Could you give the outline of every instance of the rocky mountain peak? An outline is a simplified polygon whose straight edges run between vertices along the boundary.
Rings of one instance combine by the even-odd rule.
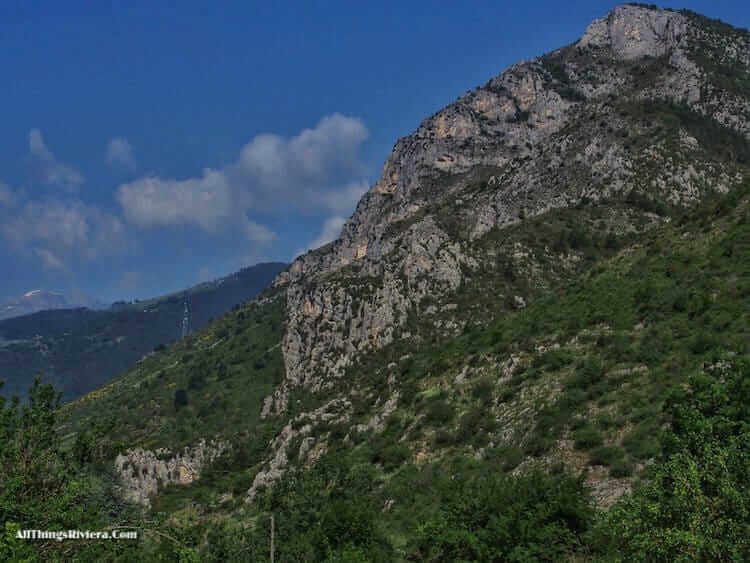
[[[299,257],[274,283],[286,289],[289,317],[283,344],[287,381],[267,403],[266,413],[284,407],[287,388],[303,384],[318,389],[331,384],[363,352],[390,343],[423,299],[441,298],[457,290],[488,257],[476,254],[476,244],[493,231],[554,210],[644,191],[671,205],[688,205],[713,191],[726,192],[739,178],[731,163],[717,169],[712,127],[727,127],[730,135],[750,135],[747,90],[749,35],[692,14],[624,4],[590,25],[579,41],[528,62],[519,62],[423,121],[414,133],[398,140],[375,185],[364,195],[337,241]],[[669,118],[668,136],[644,111]],[[736,69],[737,82],[725,79],[727,68]]]
[[[241,518],[292,493],[289,486],[326,456],[325,473],[342,462],[341,454],[390,478],[409,460],[408,480],[385,496],[379,482],[370,492],[385,512],[397,507],[423,466],[453,474],[481,462],[491,472],[523,473],[538,467],[568,467],[585,473],[595,501],[603,509],[617,500],[660,454],[655,438],[667,424],[661,404],[685,383],[687,373],[731,365],[739,352],[723,350],[724,341],[741,351],[747,339],[748,200],[750,153],[750,33],[695,14],[625,4],[589,26],[580,40],[532,60],[517,63],[424,120],[413,133],[397,141],[375,185],[364,195],[336,241],[301,256],[259,298],[234,309],[195,335],[145,358],[123,378],[90,395],[76,407],[88,418],[113,409],[138,445],[115,459],[127,497],[146,506],[165,484],[189,485],[224,452],[236,475],[229,481],[212,472],[210,487],[225,488],[208,510],[229,507],[242,494]],[[291,474],[279,494],[267,490]],[[433,489],[426,472],[416,488]],[[192,512],[203,497],[186,495]]]
[[[634,60],[645,56],[658,57],[666,55],[679,45],[686,35],[689,19],[681,13],[638,5],[628,4],[617,7],[606,16],[591,23],[577,44],[580,47],[610,48],[614,56],[624,60]]]

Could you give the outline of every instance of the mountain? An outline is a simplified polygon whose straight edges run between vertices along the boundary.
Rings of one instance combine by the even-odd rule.
[[[253,297],[273,280],[286,265],[281,263],[266,263],[246,268],[218,280],[201,284],[181,292],[133,303],[118,302],[107,309],[68,308],[69,304],[62,295],[39,291],[28,292],[23,298],[44,310],[28,315],[0,320],[0,380],[6,380],[1,393],[25,395],[34,375],[40,374],[45,382],[54,383],[63,394],[64,400],[70,400],[94,389],[120,373],[154,349],[180,338],[186,295],[190,304],[190,328],[196,330],[233,307]]]
[[[80,294],[77,298],[72,298],[60,293],[37,289],[26,292],[22,296],[10,299],[0,305],[0,320],[20,316],[31,314],[43,310],[66,309],[85,307],[95,309],[102,308],[102,304],[96,300]]]
[[[593,22],[577,42],[510,68],[428,118],[410,135],[397,142],[377,182],[362,198],[338,240],[298,258],[257,297],[188,338],[146,358],[117,379],[64,407],[57,429],[64,445],[90,467],[88,476],[101,492],[105,478],[95,464],[113,469],[117,485],[106,501],[139,506],[143,541],[129,554],[147,558],[177,556],[199,560],[267,560],[273,524],[280,561],[618,560],[742,560],[750,557],[748,540],[750,416],[747,409],[750,357],[750,33],[690,12],[628,4]]]

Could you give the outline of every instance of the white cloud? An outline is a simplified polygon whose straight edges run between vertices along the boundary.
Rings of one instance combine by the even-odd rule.
[[[348,183],[339,190],[322,193],[320,196],[328,210],[335,213],[346,214],[350,213],[354,209],[361,198],[369,188],[368,182],[364,180]]]
[[[115,197],[122,207],[126,217],[131,222],[142,227],[188,224],[196,224],[206,231],[213,232],[223,223],[235,214],[231,189],[223,172],[209,169],[204,169],[202,177],[183,180],[166,180],[156,177],[146,177],[120,186]]]
[[[309,248],[314,249],[324,245],[338,238],[346,221],[345,217],[331,217],[325,221],[321,232],[317,238],[309,244]]]
[[[243,226],[243,230],[248,240],[262,244],[268,243],[276,239],[276,234],[261,224],[246,219]]]
[[[132,171],[136,169],[136,163],[131,144],[124,138],[117,137],[110,140],[107,146],[106,153],[106,160],[109,165],[118,165]]]
[[[334,216],[327,219],[324,223],[322,229],[317,238],[310,242],[306,248],[297,250],[292,258],[293,259],[305,253],[306,252],[320,247],[339,238],[342,229],[346,221],[344,217],[338,216]]]
[[[62,187],[69,191],[75,191],[84,181],[84,177],[75,169],[63,163],[58,161],[54,154],[49,150],[45,143],[41,132],[37,129],[32,129],[29,133],[29,149],[33,168],[36,175],[45,183]]]
[[[63,263],[54,253],[47,249],[41,248],[36,248],[32,250],[36,256],[40,259],[44,268],[48,270],[54,270],[67,271],[67,269]]]
[[[353,173],[361,172],[361,165],[358,156],[360,146],[369,136],[368,130],[359,119],[335,114],[322,118],[314,129],[306,129],[288,141],[276,135],[270,134],[259,135],[241,149],[236,171],[247,181],[267,190],[289,185],[291,180],[293,190],[304,184],[322,187],[332,183],[337,183],[344,179],[350,180]]]
[[[268,213],[293,208],[306,213],[326,212],[338,215],[349,214],[367,188],[367,182],[363,180],[364,167],[359,156],[361,146],[370,134],[361,120],[337,114],[324,117],[313,129],[306,129],[289,139],[272,134],[259,134],[241,149],[237,161],[218,170],[204,169],[202,176],[180,180],[146,177],[118,186],[116,197],[128,221],[141,227],[193,224],[209,232],[231,227],[241,230],[249,240],[264,244],[276,237],[271,231],[247,219],[248,212],[255,211]]]
[[[19,208],[14,216],[9,216],[3,220],[0,231],[8,243],[19,252],[32,254],[40,259],[44,268],[64,270],[68,262],[76,258],[92,260],[100,256],[116,254],[128,248],[122,221],[115,216],[79,201],[66,202],[53,200],[39,202],[31,201]]]

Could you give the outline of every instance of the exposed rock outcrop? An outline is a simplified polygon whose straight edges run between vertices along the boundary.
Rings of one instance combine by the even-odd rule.
[[[590,25],[579,42],[532,61],[519,63],[424,121],[413,134],[397,141],[379,179],[359,203],[337,241],[299,257],[274,283],[286,287],[288,318],[283,344],[286,380],[264,404],[263,416],[284,413],[290,390],[300,386],[314,390],[329,388],[362,353],[389,344],[425,296],[439,299],[458,288],[482,260],[470,244],[492,231],[554,209],[645,190],[668,202],[685,206],[713,190],[723,191],[738,180],[727,171],[718,169],[694,136],[676,148],[670,139],[654,135],[651,126],[636,116],[643,103],[678,103],[747,135],[749,110],[746,99],[728,114],[722,101],[731,94],[715,87],[696,53],[707,39],[705,29],[684,13],[625,5]],[[748,66],[744,38],[739,37],[736,44],[721,46],[721,52],[735,52],[732,64]],[[637,136],[648,146],[636,152],[630,146]]]
[[[169,484],[187,485],[200,478],[201,470],[225,452],[228,447],[226,443],[217,441],[207,442],[203,440],[194,446],[185,448],[182,452],[173,454],[169,449],[163,448],[153,451],[137,448],[117,456],[115,460],[115,468],[120,477],[124,500],[150,507],[151,499],[159,489]]]

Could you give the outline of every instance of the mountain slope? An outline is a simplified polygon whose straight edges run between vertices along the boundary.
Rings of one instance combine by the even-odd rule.
[[[105,387],[66,406],[61,432],[69,445],[91,440],[94,457],[113,466],[126,498],[151,508],[148,514],[206,560],[267,558],[268,517],[274,513],[280,523],[282,559],[404,560],[593,558],[582,532],[590,528],[587,494],[597,508],[607,508],[650,477],[675,445],[660,436],[680,410],[674,399],[696,379],[710,378],[720,398],[728,382],[747,377],[749,330],[750,33],[689,13],[626,4],[593,23],[578,42],[510,69],[426,120],[414,134],[398,141],[377,183],[361,200],[338,240],[299,258],[256,301],[228,314],[186,342],[176,343]],[[644,543],[720,559],[749,553],[740,531],[694,541],[696,521],[662,524],[678,535]],[[512,522],[499,522],[483,512],[483,497],[532,517],[525,529],[542,534],[513,543]],[[743,482],[737,443],[723,482],[733,487],[708,489],[708,502]],[[736,493],[733,515],[750,506],[746,488]],[[488,518],[461,529],[456,514]],[[720,415],[741,420],[746,412],[735,404]],[[493,556],[471,550],[502,541]],[[580,482],[555,477],[582,471]],[[156,541],[150,548],[169,551],[168,543]]]
[[[107,310],[67,309],[42,311],[29,315],[0,321],[0,380],[6,380],[2,393],[24,395],[34,375],[41,374],[43,381],[54,383],[63,394],[64,401],[72,399],[94,389],[121,372],[158,346],[163,346],[180,337],[185,295],[189,296],[191,303],[192,328],[199,329],[210,320],[260,292],[286,265],[279,263],[267,263],[247,268],[213,282],[204,283],[182,292],[131,304],[117,303]]]
[[[42,310],[63,309],[68,309],[81,307],[98,308],[102,307],[101,303],[81,295],[76,299],[71,299],[60,293],[53,292],[42,290],[32,290],[17,298],[11,299],[0,305],[0,320],[31,314]]]

